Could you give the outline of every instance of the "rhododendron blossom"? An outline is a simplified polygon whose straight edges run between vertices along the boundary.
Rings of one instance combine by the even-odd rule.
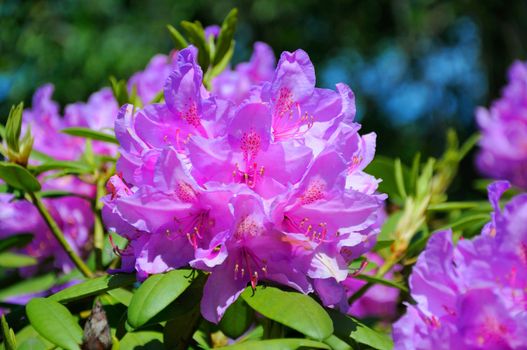
[[[304,293],[317,292],[326,305],[347,308],[346,292],[342,283],[348,275],[348,263],[374,246],[379,227],[376,223],[386,196],[376,193],[378,180],[361,171],[372,160],[375,149],[375,135],[358,135],[359,125],[353,121],[355,110],[353,93],[346,85],[338,84],[337,91],[316,88],[314,67],[304,51],[284,52],[275,68],[271,50],[264,44],[257,44],[251,61],[213,79],[211,93],[202,85],[203,73],[196,61],[197,51],[192,46],[178,52],[174,70],[167,79],[164,89],[165,102],[136,109],[129,105],[122,107],[115,126],[121,156],[117,164],[117,175],[110,180],[103,215],[106,226],[129,240],[129,245],[119,249],[123,261],[121,271],[136,271],[140,278],[186,266],[209,272],[201,305],[202,315],[211,322],[218,322],[247,285],[254,287],[264,281],[285,285]]]
[[[527,190],[527,62],[517,61],[510,67],[508,77],[509,83],[503,90],[501,99],[494,101],[490,109],[479,108],[476,113],[477,121],[482,133],[480,142],[481,150],[477,158],[477,164],[480,171],[486,175],[498,179],[509,180],[512,184]]]
[[[525,224],[527,220],[527,194],[519,194],[500,209],[499,200],[502,194],[509,186],[507,182],[497,182],[489,186],[489,198],[494,208],[491,222],[486,225],[480,236],[470,240],[460,240],[455,247],[452,241],[452,234],[449,230],[436,233],[430,238],[426,249],[420,256],[410,278],[411,294],[417,305],[407,305],[407,313],[394,326],[393,333],[396,349],[525,349],[527,338],[526,288],[527,284],[527,232]]]
[[[54,88],[50,83],[39,88],[34,94],[31,107],[23,111],[22,125],[23,133],[29,128],[34,139],[33,150],[58,160],[75,161],[81,158],[85,150],[86,139],[71,136],[61,132],[65,128],[80,127],[108,133],[113,129],[119,107],[110,88],[104,88],[90,96],[87,102],[76,102],[65,107],[64,116],[60,115],[59,106],[52,98]],[[65,238],[75,251],[84,256],[91,244],[90,232],[93,226],[94,219],[89,199],[95,197],[95,184],[70,176],[53,179],[53,172],[46,172],[39,176],[45,190],[54,190],[70,192],[75,195],[51,199],[44,199],[44,203],[52,216],[64,233]],[[54,256],[55,267],[65,272],[70,271],[73,265],[66,253],[62,250],[34,205],[26,200],[21,200],[10,194],[0,194],[0,239],[21,233],[32,233],[35,239],[22,250],[42,262]],[[151,61],[145,70],[134,74],[128,84],[130,91],[135,88],[140,99],[146,104],[163,86],[163,82],[171,72],[171,59],[164,55],[157,55]],[[118,148],[113,144],[93,140],[93,152],[100,156],[115,156]],[[23,274],[31,274],[37,271],[38,267],[28,267],[21,270]],[[31,157],[28,163],[38,165],[41,161]]]

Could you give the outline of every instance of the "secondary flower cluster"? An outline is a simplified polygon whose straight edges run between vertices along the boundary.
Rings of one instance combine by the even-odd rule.
[[[346,84],[337,84],[336,91],[316,88],[314,67],[305,51],[283,52],[276,67],[271,49],[263,44],[257,44],[251,61],[224,73],[212,81],[212,93],[202,85],[203,73],[196,61],[197,50],[191,46],[179,52],[175,68],[167,80],[164,89],[165,103],[148,105],[139,110],[128,104],[122,107],[114,129],[120,144],[117,174],[108,183],[109,194],[105,199],[103,217],[107,226],[130,241],[122,251],[122,270],[137,273],[140,278],[189,265],[209,273],[201,305],[203,317],[217,323],[229,305],[233,303],[248,284],[254,288],[261,280],[281,284],[305,293],[316,292],[325,304],[347,309],[346,292],[342,283],[348,277],[348,263],[373,247],[379,229],[376,223],[386,196],[376,193],[378,180],[362,171],[375,155],[375,134],[359,135],[360,125],[354,122],[355,110],[354,95]]]
[[[408,305],[406,314],[394,325],[393,332],[396,349],[524,349],[527,342],[527,231],[527,194],[517,195],[500,210],[499,201],[502,194],[510,185],[506,182],[497,182],[489,186],[489,198],[494,208],[491,222],[485,226],[480,236],[470,240],[461,240],[454,247],[451,231],[446,231],[435,234],[431,237],[426,249],[420,256],[410,278],[411,293],[417,305]]]
[[[527,62],[516,61],[509,70],[509,83],[503,91],[502,97],[493,103],[490,109],[479,108],[476,113],[478,123],[482,133],[480,144],[481,150],[477,159],[477,165],[482,173],[497,179],[509,180],[512,184],[527,190]]]
[[[105,132],[113,129],[115,120],[119,108],[110,88],[104,88],[90,96],[86,103],[78,102],[65,106],[64,116],[60,116],[59,105],[52,100],[53,86],[48,84],[39,88],[33,96],[32,107],[23,111],[22,134],[29,127],[34,138],[33,150],[54,159],[71,161],[80,159],[85,149],[85,139],[64,134],[60,130],[70,127],[83,127]],[[90,234],[93,223],[93,215],[90,201],[95,195],[95,185],[88,181],[84,182],[73,176],[54,178],[52,171],[38,176],[44,191],[55,190],[70,192],[76,195],[43,200],[45,205],[65,235],[66,240],[78,254],[85,255],[90,245]],[[17,200],[12,194],[0,194],[0,239],[20,233],[30,233],[34,235],[32,242],[20,251],[39,259],[39,266],[23,268],[21,272],[26,275],[36,273],[38,268],[48,265],[41,263],[54,258],[54,266],[66,272],[74,266],[68,256],[64,253],[34,205],[26,200]],[[132,75],[128,83],[129,92],[136,90],[138,96],[143,103],[148,103],[163,87],[164,81],[172,70],[172,59],[164,55],[156,55],[144,70]],[[93,144],[93,152],[98,155],[116,156],[117,146],[95,140]],[[42,157],[30,158],[30,165],[40,165]]]

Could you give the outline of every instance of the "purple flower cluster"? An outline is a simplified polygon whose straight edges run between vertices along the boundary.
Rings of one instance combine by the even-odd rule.
[[[257,44],[251,61],[221,75],[212,81],[212,92],[207,91],[202,84],[203,73],[196,61],[196,48],[190,47],[179,52],[175,68],[167,80],[164,89],[165,103],[148,105],[136,111],[131,105],[122,107],[114,129],[120,144],[117,174],[109,181],[103,216],[107,226],[130,241],[122,252],[122,271],[137,272],[139,278],[189,265],[209,273],[201,305],[203,317],[217,323],[229,305],[233,303],[248,284],[254,288],[261,280],[288,286],[304,293],[316,292],[325,304],[347,309],[346,291],[342,283],[348,276],[348,263],[373,247],[378,231],[377,218],[381,214],[385,196],[376,192],[378,180],[362,171],[373,158],[375,150],[375,134],[359,135],[360,125],[354,122],[355,110],[354,95],[346,84],[337,84],[336,91],[316,88],[314,67],[305,51],[283,52],[276,67],[270,50],[265,44]]]
[[[477,159],[477,166],[482,173],[493,178],[508,180],[513,184],[527,190],[527,62],[516,61],[509,70],[509,83],[503,91],[502,97],[493,103],[490,109],[480,108],[476,111],[477,121],[482,133],[480,144],[481,150]]]
[[[518,195],[508,202],[503,209],[500,209],[499,200],[502,194],[510,185],[506,182],[497,182],[489,186],[489,198],[494,208],[491,222],[485,226],[480,236],[470,240],[461,240],[454,247],[451,231],[438,232],[431,237],[426,249],[420,256],[410,278],[410,286],[415,305],[408,305],[406,314],[394,325],[393,332],[396,349],[527,349],[527,225],[527,194]]]
[[[375,318],[385,322],[396,319],[397,311],[397,307],[399,295],[399,290],[395,288],[386,286],[380,284],[376,284],[369,289],[365,294],[352,303],[347,311],[348,314],[357,317],[364,318],[368,317]],[[351,296],[367,283],[366,281],[357,279],[349,275],[343,283],[345,287],[348,299]],[[369,263],[373,263],[380,267],[384,263],[384,259],[376,253],[370,252],[365,254]],[[398,266],[391,271],[389,271],[385,276],[386,279],[392,279],[395,271],[401,268]],[[374,275],[377,271],[376,267],[366,272],[367,275]]]
[[[33,96],[32,107],[23,112],[22,135],[29,127],[34,138],[33,149],[57,160],[78,160],[83,154],[85,147],[85,140],[62,133],[62,129],[70,127],[83,127],[99,131],[112,131],[119,108],[110,88],[105,88],[91,95],[86,103],[78,102],[65,107],[64,117],[60,115],[59,105],[51,99],[53,87],[50,83],[39,88]],[[41,262],[54,257],[54,266],[66,272],[72,268],[73,264],[59,246],[51,232],[33,204],[25,200],[18,200],[9,194],[0,194],[0,239],[20,233],[32,233],[34,237],[33,241],[21,251],[36,258]],[[93,216],[89,200],[76,196],[43,200],[45,205],[64,233],[67,241],[77,253],[81,255],[89,250],[90,234],[93,224]],[[133,75],[128,83],[129,90],[135,89],[139,98],[146,103],[163,89],[163,84],[172,70],[171,66],[172,58],[162,55],[156,55],[144,70]],[[89,198],[95,197],[95,185],[84,182],[72,176],[62,177],[58,179],[48,179],[46,173],[38,177],[43,184],[43,190],[58,190],[71,192]],[[116,156],[117,146],[106,143],[95,141],[93,145],[93,152],[99,155]],[[37,272],[37,267],[29,267],[20,270],[25,275]],[[39,164],[36,160],[30,158],[30,164]]]
[[[43,263],[49,259],[53,259],[54,267],[65,272],[71,271],[74,265],[55,239],[35,206],[27,200],[15,200],[11,194],[2,194],[0,196],[0,239],[23,233],[32,233],[34,237],[30,244],[20,250],[22,252],[36,258],[41,264],[24,268],[19,271],[24,275],[32,275],[48,265]],[[90,202],[83,198],[71,196],[66,197],[43,200],[46,207],[64,233],[66,239],[72,248],[81,256],[87,251],[93,219]],[[92,194],[93,190],[91,186],[80,181],[73,177],[65,177],[48,181],[43,186],[43,190],[57,190],[68,191],[87,196]]]

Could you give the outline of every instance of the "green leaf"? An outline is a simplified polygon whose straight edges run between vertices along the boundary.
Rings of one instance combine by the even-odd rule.
[[[478,132],[469,137],[463,144],[460,148],[459,150],[458,157],[459,155],[459,160],[462,160],[478,142],[481,136]]]
[[[164,274],[159,274],[151,276],[142,284],[134,294],[130,303],[128,313],[128,322],[132,327],[137,328],[143,325],[148,321],[159,313],[164,309],[186,290],[193,280],[188,276],[192,274],[191,270],[175,270]]]
[[[13,331],[8,325],[4,315],[2,315],[1,318],[1,322],[2,334],[4,342],[5,348],[7,350],[16,350],[17,348],[17,344],[15,336]]]
[[[151,104],[160,103],[164,101],[164,90],[161,90],[156,94],[148,104]]]
[[[233,40],[229,49],[225,55],[224,55],[223,59],[213,66],[206,74],[206,79],[209,80],[219,75],[228,65],[233,55],[235,47],[235,41]]]
[[[479,213],[475,214],[464,215],[460,218],[452,223],[446,225],[439,229],[440,230],[452,229],[453,230],[460,230],[464,229],[473,225],[480,225],[483,223],[490,221],[490,215],[486,213]]]
[[[238,12],[236,8],[233,8],[225,18],[222,24],[221,30],[219,34],[217,44],[216,51],[214,56],[213,65],[214,66],[218,65],[224,58],[233,44],[233,39],[236,28],[237,20],[237,16]]]
[[[31,242],[33,238],[33,234],[27,233],[20,233],[13,236],[10,236],[6,238],[0,240],[0,252],[2,252],[12,248],[21,248],[25,246]]]
[[[301,348],[304,349],[331,349],[328,345],[323,343],[307,339],[285,338],[287,339],[280,339],[262,340],[256,341],[252,340],[243,342],[238,344],[234,344],[227,347],[222,347],[218,349],[246,350],[244,349],[259,350],[293,350]]]
[[[8,298],[13,296],[31,294],[39,292],[46,290],[50,288],[54,285],[55,281],[55,277],[52,273],[45,275],[24,280],[18,283],[2,289],[0,291],[0,301],[5,302]]]
[[[408,290],[405,286],[397,282],[373,276],[361,274],[354,276],[354,278],[368,282],[376,284],[379,284],[394,288],[407,292]]]
[[[75,136],[101,141],[116,144],[120,144],[117,140],[114,135],[112,135],[102,132],[93,130],[88,128],[76,127],[66,128],[60,131],[64,133],[70,135]]]
[[[421,155],[420,153],[416,153],[414,157],[412,163],[412,167],[410,171],[409,180],[410,191],[411,193],[415,193],[416,192],[417,180],[419,175]]]
[[[80,349],[79,345],[82,341],[83,331],[66,307],[54,301],[43,298],[34,298],[26,305],[26,313],[31,324],[40,335],[54,344],[65,349]]]
[[[40,336],[31,325],[26,325],[23,329],[16,333],[16,335],[18,346],[18,350],[46,350],[51,349],[56,347],[48,341]]]
[[[454,211],[458,210],[477,209],[484,211],[491,211],[492,208],[489,202],[485,201],[479,201],[475,202],[448,202],[436,204],[432,204],[428,206],[427,211]]]
[[[219,327],[224,334],[231,338],[235,339],[241,336],[249,327],[253,323],[254,315],[253,311],[242,298],[238,298],[227,310],[219,323]]]
[[[382,227],[377,239],[380,241],[387,241],[394,240],[395,236],[394,233],[396,229],[398,223],[403,213],[402,211],[397,211],[389,216],[385,221]]]
[[[42,191],[39,193],[41,198],[54,198],[71,197],[75,197],[82,198],[88,201],[90,201],[93,199],[88,196],[77,193],[67,191],[57,190],[48,190],[46,191]]]
[[[175,47],[177,50],[181,50],[187,47],[188,45],[187,41],[185,39],[181,33],[175,28],[171,25],[167,25],[167,28],[170,34],[170,35],[174,42]]]
[[[390,247],[394,242],[394,240],[378,240],[375,245],[373,249],[373,251],[379,251],[386,248]]]
[[[31,169],[38,174],[51,170],[64,170],[69,169],[78,170],[82,173],[89,173],[93,170],[89,167],[87,167],[85,163],[73,161],[58,161],[55,160],[51,161],[45,162]]]
[[[393,340],[386,334],[373,330],[354,318],[340,313],[336,310],[328,309],[328,312],[333,322],[335,330],[334,334],[341,339],[353,346],[355,342],[360,343],[379,350],[391,350],[393,347]]]
[[[0,267],[9,268],[18,268],[36,265],[38,262],[36,258],[27,255],[10,252],[4,252],[0,254]]]
[[[153,350],[166,350],[162,342],[163,338],[163,334],[158,332],[150,331],[139,331],[137,332],[130,332],[125,335],[120,342],[120,349],[130,349]]]
[[[115,99],[117,102],[119,106],[123,106],[125,104],[129,103],[129,97],[127,89],[127,85],[125,80],[118,80],[114,77],[112,75],[109,79],[111,84],[112,91]]]
[[[258,286],[254,292],[249,286],[242,294],[243,299],[257,312],[270,319],[285,325],[310,337],[319,340],[323,340],[333,333],[333,328],[331,320],[323,308],[314,300],[308,296],[295,292],[286,292],[273,287],[264,287]]]
[[[66,303],[76,300],[103,293],[110,290],[133,284],[136,280],[135,276],[131,274],[119,274],[115,275],[108,275],[88,280],[79,284],[74,285],[58,292],[48,298],[57,302]]]
[[[40,337],[36,338],[31,338],[24,340],[26,341],[21,342],[17,349],[18,350],[47,350],[56,349],[56,347],[50,343],[49,344],[51,345],[46,345],[46,343],[44,339]]]
[[[397,185],[395,177],[394,160],[390,158],[382,156],[376,156],[374,160],[365,168],[365,172],[383,180],[379,185],[379,192],[385,193],[389,195],[391,201],[397,201],[402,203],[403,200],[400,195]],[[405,169],[407,168],[403,167],[403,175],[405,175]]]
[[[188,40],[195,45],[198,50],[198,62],[204,72],[206,72],[210,64],[210,54],[209,47],[206,40],[205,35],[204,29],[199,21],[195,21],[194,23],[186,21],[182,21],[181,24],[187,35]]]
[[[406,189],[405,188],[403,170],[402,166],[401,161],[398,157],[394,162],[394,175],[396,183],[397,188],[400,195],[403,199],[407,197]]]
[[[116,300],[120,303],[128,307],[133,296],[133,293],[128,290],[121,288],[115,288],[117,289],[108,290],[107,293]]]
[[[336,350],[353,350],[353,349],[350,345],[334,335],[332,335],[323,341],[327,344],[329,345],[331,349]]]
[[[23,106],[22,102],[16,106],[12,106],[6,123],[5,133],[5,137],[7,145],[9,149],[15,152],[19,152],[19,140],[21,132]]]
[[[15,188],[23,190],[27,192],[35,192],[40,190],[41,186],[37,179],[26,169],[19,165],[18,164],[2,162],[0,165],[0,178],[4,180],[8,184]]]

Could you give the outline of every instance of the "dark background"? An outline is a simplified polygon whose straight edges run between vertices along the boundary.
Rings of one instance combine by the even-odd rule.
[[[205,25],[219,23],[234,5],[239,9],[239,24],[236,36],[237,44],[234,63],[250,58],[253,41],[260,40],[271,44],[277,57],[281,51],[302,48],[309,53],[316,67],[319,87],[330,87],[340,81],[349,83],[358,98],[358,114],[365,132],[374,131],[378,134],[378,152],[384,155],[401,157],[408,162],[417,150],[426,156],[438,156],[443,148],[445,131],[450,127],[456,128],[462,140],[475,131],[473,113],[476,106],[487,105],[498,96],[505,81],[507,68],[514,60],[527,58],[527,1],[450,1],[416,0],[370,1],[304,0],[206,1],[142,0],[32,1],[0,0],[0,120],[5,120],[10,105],[20,100],[30,103],[32,93],[41,83],[50,82],[56,86],[54,98],[62,104],[86,99],[90,93],[108,84],[108,75],[126,78],[143,67],[156,52],[167,53],[173,46],[164,26],[169,23],[178,26],[181,20],[199,20]],[[457,184],[458,192],[476,176],[471,157],[463,163]]]

